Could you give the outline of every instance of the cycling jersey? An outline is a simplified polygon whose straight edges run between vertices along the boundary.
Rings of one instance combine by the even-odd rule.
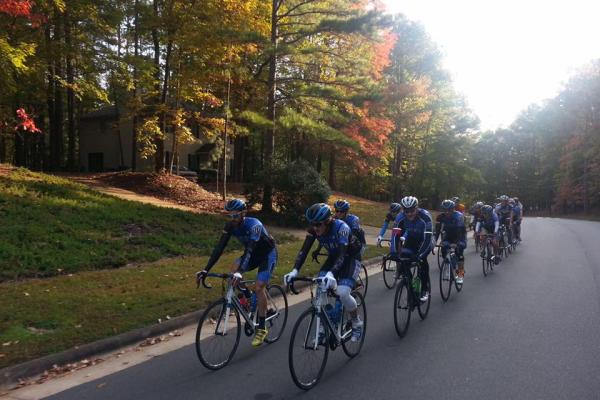
[[[440,235],[443,231],[443,240],[453,243],[456,243],[460,241],[466,242],[466,229],[464,221],[464,215],[458,211],[454,211],[450,214],[442,213],[437,216],[436,221],[436,226],[435,243],[439,238]]]
[[[240,272],[244,272],[251,268],[257,267],[262,261],[273,257],[275,246],[275,242],[258,219],[250,217],[244,217],[242,222],[238,225],[232,222],[228,222],[225,226],[222,235],[209,260],[206,269],[209,270],[217,262],[225,248],[231,236],[235,236],[246,248],[239,262],[239,268]],[[267,267],[272,268],[272,262],[269,262]]]
[[[496,207],[495,211],[500,220],[501,223],[506,223],[506,219],[511,219],[512,207],[510,204],[502,205],[501,203],[496,206]]]
[[[520,221],[522,217],[522,210],[521,206],[517,205],[516,205],[512,207],[513,215],[513,220],[516,221]]]
[[[431,215],[427,210],[419,208],[418,207],[416,216],[411,222],[402,211],[396,218],[394,226],[402,229],[402,236],[405,239],[403,247],[407,249],[413,250],[420,259],[426,258],[432,247],[432,233],[433,227]],[[395,248],[394,243],[392,243],[392,248]]]
[[[495,211],[492,211],[491,215],[486,215],[482,212],[477,219],[475,231],[478,233],[480,232],[481,228],[483,228],[489,233],[497,233],[499,228],[499,220],[498,216]]]

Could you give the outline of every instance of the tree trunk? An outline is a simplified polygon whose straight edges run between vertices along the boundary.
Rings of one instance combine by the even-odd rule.
[[[161,74],[160,69],[160,43],[158,33],[158,27],[154,26],[152,29],[152,37],[154,48],[154,66],[155,92],[160,93]],[[155,162],[155,171],[160,172],[164,170],[164,139],[159,138],[155,138],[154,143],[156,147]],[[158,22],[159,18],[158,0],[153,0],[153,5],[154,17]],[[158,109],[161,102],[161,96],[158,95],[156,103]],[[161,129],[163,126],[164,118],[161,113]]]
[[[271,29],[271,39],[272,53],[270,57],[269,67],[268,88],[268,97],[267,118],[274,123],[276,111],[275,108],[276,82],[276,77],[277,59],[276,52],[277,44],[278,22],[277,13],[279,5],[279,0],[272,0]],[[266,130],[264,134],[264,163],[265,177],[263,195],[262,210],[265,212],[272,212],[272,172],[274,152],[274,147],[275,127],[273,123],[273,128]]]
[[[75,129],[74,108],[74,92],[72,86],[74,83],[74,73],[72,53],[73,51],[71,43],[71,21],[68,12],[65,15],[64,27],[66,48],[66,66],[67,82],[69,85],[67,89],[67,104],[68,126],[68,159],[67,166],[69,171],[74,171],[76,162],[75,158],[76,152]]]
[[[139,0],[135,0],[134,5],[134,10],[135,14],[134,19],[134,58],[135,60],[133,73],[134,83],[134,87],[133,91],[135,100],[134,101],[135,106],[133,111],[132,136],[131,168],[134,173],[137,168],[137,135],[138,115],[138,111],[137,107],[139,103],[138,98],[139,94],[138,89],[138,82],[139,78],[137,64],[139,53]]]
[[[61,81],[55,81],[54,88],[54,99],[55,103],[54,107],[55,117],[55,129],[53,146],[51,146],[51,154],[52,170],[60,170],[63,165],[63,155],[64,151],[63,146],[63,120],[64,116],[63,101],[63,90],[59,82]],[[63,16],[57,9],[56,14],[56,20],[54,41],[60,47],[62,43],[62,32]],[[55,54],[55,72],[57,79],[63,79],[63,67],[61,55],[62,51],[58,51],[58,54]]]

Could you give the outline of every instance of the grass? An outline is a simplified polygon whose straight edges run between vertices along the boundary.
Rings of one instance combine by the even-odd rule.
[[[195,214],[123,200],[100,194],[79,184],[57,177],[31,172],[25,169],[16,169],[0,175],[0,281],[33,277],[45,277],[88,270],[120,267],[131,263],[152,261],[167,257],[186,255],[209,255],[217,241],[224,222],[220,216]]]
[[[194,273],[206,264],[207,257],[183,257],[112,270],[85,271],[71,275],[64,275],[43,279],[34,279],[18,282],[3,282],[0,287],[0,344],[8,344],[0,346],[0,368],[43,356],[144,326],[200,309],[222,294],[217,283],[214,290],[196,289]],[[273,277],[274,282],[280,283],[283,275],[291,270],[301,242],[297,241],[278,246],[279,261]],[[224,254],[214,271],[225,271],[240,251]],[[302,275],[310,275],[318,271],[319,265],[312,263],[309,257],[302,271]],[[385,249],[370,246],[365,254],[367,258],[383,254]],[[253,278],[256,272],[251,272],[248,276]]]

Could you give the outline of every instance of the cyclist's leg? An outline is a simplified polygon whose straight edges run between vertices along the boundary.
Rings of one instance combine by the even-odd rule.
[[[441,246],[442,258],[444,258],[444,260],[446,256],[451,242],[443,240],[445,241],[442,241]]]
[[[464,276],[465,271],[464,270],[464,251],[466,248],[466,241],[459,240],[457,243],[456,254],[458,259],[457,266],[458,264],[458,269],[457,273],[459,277],[461,280]],[[459,283],[461,283],[460,280]]]
[[[418,270],[418,274],[422,284],[421,287],[421,301],[427,295],[429,295],[430,291],[429,267],[427,258],[422,258]]]
[[[355,264],[355,260],[353,257],[347,256],[341,269],[338,273],[338,285],[336,289],[336,293],[340,298],[345,310],[350,314],[353,332],[352,339],[354,342],[361,338],[363,323],[358,316],[358,305],[351,293],[355,286],[356,282],[354,278]]]
[[[258,269],[255,288],[257,299],[257,315],[258,325],[255,337],[251,344],[254,346],[258,346],[262,344],[268,332],[265,325],[267,306],[267,301],[266,288],[277,262],[277,251],[275,247],[270,253],[258,263]]]

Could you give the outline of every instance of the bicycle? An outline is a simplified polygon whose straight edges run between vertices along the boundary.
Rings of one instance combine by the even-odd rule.
[[[392,289],[396,286],[397,280],[397,257],[390,253],[382,257],[382,272],[384,284],[388,289]],[[387,239],[382,239],[381,242],[387,242],[391,244],[391,240]]]
[[[486,236],[483,247],[482,251],[480,253],[482,260],[482,267],[484,276],[486,276],[493,270],[494,264],[494,249],[492,241],[493,241],[493,235],[487,233]]]
[[[359,260],[354,260],[360,264],[358,273],[355,278],[356,284],[354,290],[355,290],[361,293],[363,297],[366,297],[368,286],[368,272],[366,266]],[[318,264],[320,264],[318,258],[321,256],[328,256],[328,253],[315,253],[312,258]]]
[[[499,228],[498,234],[499,236],[499,248],[504,258],[507,258],[509,255],[508,244],[508,240],[505,226],[502,223]]]
[[[213,277],[222,279],[222,289],[225,294],[206,308],[198,323],[195,342],[196,352],[201,363],[208,369],[217,370],[227,365],[233,357],[239,344],[242,329],[240,315],[244,318],[244,333],[248,336],[253,336],[258,325],[256,310],[249,303],[241,288],[256,282],[253,280],[240,281],[235,287],[233,283],[233,273],[208,273],[205,277]],[[281,286],[274,284],[269,284],[266,289],[267,299],[266,327],[268,332],[265,342],[269,344],[276,342],[281,336],[287,322],[288,310],[288,304],[285,292]],[[284,307],[279,306],[275,298],[279,295]],[[207,285],[204,278],[201,282],[204,287],[211,290],[212,286]],[[222,354],[218,353],[222,350]]]
[[[359,317],[363,320],[362,334],[359,340],[355,342],[351,341],[352,333],[352,325],[349,314],[345,312],[338,296],[331,290],[322,290],[320,286],[324,278],[294,277],[288,286],[293,293],[298,294],[293,285],[295,281],[310,282],[311,306],[300,315],[292,330],[288,354],[288,362],[291,375],[294,382],[300,389],[308,390],[314,387],[322,377],[330,349],[334,351],[340,344],[346,356],[353,358],[358,355],[363,345],[367,326],[367,316],[364,298],[359,292],[353,290],[352,295],[357,300]],[[318,285],[315,293],[312,292],[314,283]],[[339,310],[339,314],[330,310]]]
[[[456,252],[457,244],[450,244],[449,248],[442,264],[442,267],[439,276],[439,286],[442,299],[444,303],[449,299],[453,282],[457,292],[461,292],[463,284],[458,282],[456,273],[458,258]],[[441,253],[441,246],[435,246],[439,247],[438,254]]]
[[[398,283],[394,299],[394,322],[396,331],[399,337],[404,337],[409,327],[410,323],[411,314],[416,307],[422,321],[426,318],[430,307],[431,299],[431,294],[426,302],[421,302],[420,298],[421,294],[421,280],[418,275],[419,263],[410,258],[399,258],[397,264],[398,268],[397,273],[397,278]]]

